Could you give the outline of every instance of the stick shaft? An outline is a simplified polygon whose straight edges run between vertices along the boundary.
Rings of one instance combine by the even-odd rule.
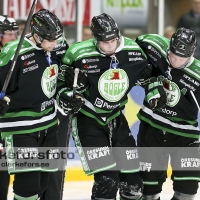
[[[34,0],[32,4],[32,6],[30,10],[26,24],[24,29],[17,47],[16,52],[13,59],[10,67],[5,81],[1,92],[0,95],[0,97],[2,100],[4,96],[11,78],[16,62],[21,48],[22,44],[24,40],[25,34],[30,23],[32,16],[33,13],[38,0]]]
[[[74,96],[76,92],[77,82],[78,78],[79,68],[75,68],[74,73],[75,73],[74,77],[73,90],[73,96]]]
[[[72,129],[72,122],[73,114],[70,114],[69,116],[69,120],[67,133],[66,144],[66,156],[68,153],[69,143],[71,131]],[[77,68],[75,68],[74,73],[75,73],[74,77],[73,90],[73,96],[75,95],[76,91],[77,82],[78,78],[79,69]],[[67,164],[67,159],[66,161],[66,166]]]
[[[196,98],[193,92],[193,91],[190,90],[190,92],[196,104],[199,111],[200,111],[200,108]]]

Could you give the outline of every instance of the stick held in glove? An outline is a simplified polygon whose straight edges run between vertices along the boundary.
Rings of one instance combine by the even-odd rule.
[[[73,90],[73,98],[76,92],[77,83],[79,71],[79,68],[75,68],[74,73],[75,73],[74,77]]]

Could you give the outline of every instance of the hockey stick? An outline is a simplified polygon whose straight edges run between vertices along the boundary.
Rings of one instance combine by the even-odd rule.
[[[191,96],[192,94],[193,99],[195,102],[199,111],[200,111],[200,108],[196,98],[192,90],[190,90]]]
[[[73,114],[70,114],[69,117],[68,129],[67,133],[66,146],[67,147],[66,152],[66,156],[68,152],[69,141],[71,133],[72,126],[72,122]],[[77,82],[79,70],[79,68],[75,68],[74,73],[75,73],[74,77],[73,90],[73,98],[76,92]],[[66,160],[66,164],[67,166],[67,162]]]
[[[9,83],[15,66],[17,60],[21,47],[24,40],[25,34],[30,23],[32,16],[33,13],[38,0],[34,0],[32,4],[32,6],[30,10],[26,24],[21,36],[20,40],[19,41],[18,46],[16,50],[15,54],[10,67],[5,81],[1,92],[0,93],[0,99],[4,99],[5,100],[9,103],[10,99],[7,97],[5,97],[5,93],[7,89]]]
[[[68,127],[66,141],[66,148],[65,152],[66,154],[66,161],[64,163],[62,177],[60,196],[60,200],[62,199],[63,193],[64,177],[65,179],[64,173],[65,175],[65,167],[67,164],[67,159],[69,146],[70,134],[71,136],[72,122],[73,114],[70,114],[69,117]],[[75,73],[74,77],[73,90],[73,98],[76,92],[77,82],[79,70],[79,68],[75,68],[74,73]]]

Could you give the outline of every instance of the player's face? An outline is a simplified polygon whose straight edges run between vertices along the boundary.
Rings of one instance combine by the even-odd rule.
[[[41,47],[46,51],[47,51],[51,52],[57,44],[56,40],[48,40],[44,39],[41,44]]]
[[[107,55],[111,55],[114,54],[115,51],[117,47],[117,38],[107,41],[99,41],[98,44],[99,48]]]
[[[169,54],[169,60],[172,66],[172,67],[177,68],[178,68],[183,65],[187,62],[189,58],[185,58],[178,56],[174,54],[170,51]]]
[[[1,37],[2,42],[1,40],[3,46],[8,42],[10,42],[17,39],[17,35],[16,31],[4,31],[4,34],[2,38]]]

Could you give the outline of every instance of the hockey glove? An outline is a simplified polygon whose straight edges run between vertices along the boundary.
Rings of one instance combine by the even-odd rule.
[[[61,107],[59,108],[62,108],[65,114],[70,114],[68,113],[74,114],[78,112],[81,108],[81,107],[85,102],[84,103],[84,98],[82,94],[78,93],[75,93],[74,97],[72,97],[72,92],[70,92],[65,89],[64,91],[63,91],[59,94],[58,95],[57,101],[59,106]]]
[[[139,81],[138,79],[136,85],[139,85],[143,87],[148,81],[149,79],[152,75],[151,76],[152,72],[152,68],[153,68],[151,64],[148,64],[147,67],[143,68],[145,69],[143,70],[141,75],[140,76]]]
[[[89,83],[86,73],[84,73],[84,72],[80,70],[78,75],[77,84],[76,90],[80,92],[82,92],[86,90],[89,84]],[[74,75],[74,68],[70,67],[67,67],[65,73],[65,81],[67,85],[67,87],[71,89],[71,90],[73,89]]]
[[[7,101],[4,99],[0,99],[0,116],[2,116],[8,111],[9,107],[8,101]]]
[[[150,105],[153,111],[154,110],[161,108],[164,108],[166,106],[167,100],[166,92],[164,90],[162,81],[159,80],[155,77],[153,77],[149,79],[149,85],[148,83],[145,87],[145,92],[147,101]]]

